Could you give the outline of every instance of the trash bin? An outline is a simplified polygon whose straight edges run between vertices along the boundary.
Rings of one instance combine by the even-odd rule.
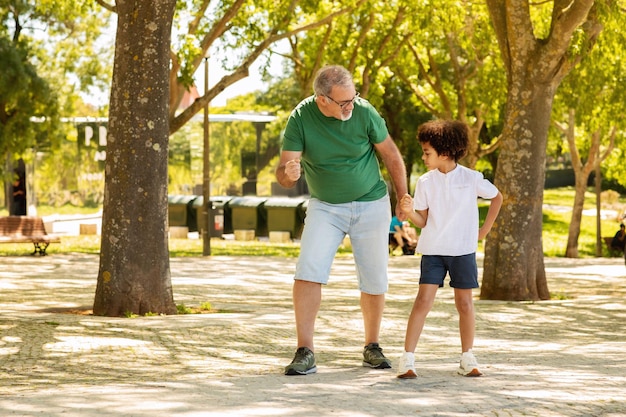
[[[303,205],[305,200],[296,198],[282,197],[272,197],[267,200],[264,205],[267,212],[268,231],[271,232],[289,231],[292,239],[296,239],[300,238],[302,231],[304,216],[304,212]]]
[[[230,208],[233,230],[254,230],[256,237],[268,237],[267,220],[267,215],[264,204],[267,199],[262,197],[244,196],[246,197],[233,197],[228,203],[228,207]]]
[[[221,238],[224,233],[232,233],[232,226],[230,226],[230,231],[226,232],[226,223],[225,206],[232,197],[222,196],[210,196],[211,208],[209,212],[210,231],[210,237],[217,237]],[[199,196],[194,202],[193,204],[198,222],[198,232],[203,233],[205,221],[203,210],[204,212],[203,196]]]
[[[192,207],[193,203],[197,196],[193,195],[168,195],[168,225],[171,227],[188,227],[190,232],[191,231],[197,230],[197,226],[196,222],[195,213],[190,213],[193,211]]]

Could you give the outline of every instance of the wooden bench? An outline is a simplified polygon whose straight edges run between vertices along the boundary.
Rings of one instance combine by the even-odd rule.
[[[56,243],[60,242],[60,237],[46,234],[45,226],[42,218],[33,216],[6,216],[0,218],[0,243],[33,243],[35,248],[33,255],[46,255],[46,250],[50,243]]]

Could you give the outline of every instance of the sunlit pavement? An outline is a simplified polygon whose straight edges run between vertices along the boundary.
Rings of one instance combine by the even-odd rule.
[[[270,257],[173,258],[171,264],[175,303],[191,307],[210,301],[216,313],[160,317],[108,318],[83,314],[93,303],[99,261],[98,256],[76,254],[41,257],[0,257],[0,416],[47,416],[80,417],[107,416],[403,416],[626,416],[626,269],[623,259],[545,259],[550,291],[557,297],[552,301],[532,303],[476,301],[477,328],[475,352],[485,376],[476,379],[455,375],[460,352],[457,320],[451,288],[441,288],[416,352],[418,379],[397,380],[395,370],[373,370],[361,367],[363,336],[352,258],[337,258],[317,322],[316,347],[318,373],[301,377],[281,374],[296,349],[290,287],[296,260]],[[394,256],[390,261],[390,284],[380,343],[396,366],[402,350],[406,322],[416,292],[419,257]]]

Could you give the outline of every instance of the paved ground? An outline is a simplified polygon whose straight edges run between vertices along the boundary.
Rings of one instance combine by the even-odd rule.
[[[93,301],[98,264],[97,256],[74,254],[43,257],[0,257],[0,416],[90,417],[119,416],[336,416],[626,416],[626,270],[622,258],[574,260],[546,259],[550,290],[565,299],[535,303],[477,301],[477,333],[475,351],[486,376],[468,379],[455,375],[459,353],[458,330],[451,289],[441,289],[428,321],[417,352],[419,377],[414,380],[398,380],[394,370],[372,370],[361,367],[362,325],[351,258],[338,258],[333,268],[331,284],[325,289],[316,338],[319,373],[303,377],[288,377],[281,374],[294,352],[294,327],[290,293],[294,260],[279,258],[225,257],[173,259],[171,267],[176,303],[195,307],[208,300],[221,313],[162,317],[108,318],[66,313],[70,310],[89,309]],[[406,322],[416,291],[416,273],[419,257],[392,257],[390,265],[391,284],[383,326],[382,346],[395,365],[401,352]]]

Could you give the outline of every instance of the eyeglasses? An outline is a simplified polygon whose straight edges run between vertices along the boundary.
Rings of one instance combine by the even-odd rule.
[[[331,100],[331,101],[338,105],[341,109],[342,110],[347,106],[354,103],[356,99],[361,95],[359,94],[361,93],[357,92],[354,97],[350,100],[339,102],[335,100],[331,97],[327,95],[324,96],[328,98]]]

